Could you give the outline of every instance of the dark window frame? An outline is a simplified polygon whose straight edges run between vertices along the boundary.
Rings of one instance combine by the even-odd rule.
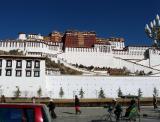
[[[2,69],[0,69],[0,76],[2,76]]]
[[[2,67],[2,59],[0,59],[0,67]]]
[[[12,60],[6,60],[6,67],[12,67]],[[11,65],[7,65],[9,64],[10,61],[11,63]]]
[[[34,64],[34,68],[40,68],[40,61],[39,60],[35,60]],[[37,65],[38,65],[38,66],[37,67]]]
[[[26,70],[26,77],[32,77],[32,71],[30,70]],[[27,72],[30,72],[30,75],[27,75]]]
[[[6,69],[6,75],[6,76],[13,76],[12,75],[12,69]],[[10,71],[10,74],[8,75],[8,73],[7,72]]]
[[[26,68],[32,68],[32,64],[32,60],[27,60],[26,63]],[[29,66],[28,67],[29,62],[31,65]]]
[[[40,77],[40,71],[34,71],[34,77]],[[38,75],[35,74],[38,73]]]
[[[22,60],[17,60],[16,63],[16,68],[22,68]],[[20,66],[18,66],[18,63],[20,63]]]
[[[22,75],[22,70],[17,70],[16,69],[15,76],[17,77],[21,77]],[[18,72],[20,71],[20,75],[18,75]]]

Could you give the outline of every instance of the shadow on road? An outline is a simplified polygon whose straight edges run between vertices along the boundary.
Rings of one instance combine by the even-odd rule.
[[[76,113],[68,112],[63,112],[62,113],[70,114],[74,114]]]
[[[103,120],[93,120],[90,122],[109,122],[111,121]]]

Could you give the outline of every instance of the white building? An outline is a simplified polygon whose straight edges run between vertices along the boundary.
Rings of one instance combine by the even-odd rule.
[[[76,64],[80,65],[81,64],[85,66],[104,67],[118,68],[122,68],[127,66],[127,69],[131,71],[133,73],[137,71],[143,70],[146,73],[151,72],[154,74],[158,74],[160,71],[160,66],[159,59],[160,61],[159,50],[157,49],[153,49],[152,47],[146,46],[131,46],[125,47],[124,42],[121,38],[121,40],[116,39],[111,41],[106,42],[105,44],[97,43],[94,44],[94,47],[90,48],[75,48],[65,47],[65,49],[63,49],[63,43],[61,42],[52,42],[44,41],[41,37],[37,37],[40,35],[27,35],[23,33],[22,32],[19,36],[18,40],[4,40],[0,41],[0,50],[7,51],[14,50],[18,49],[24,52],[24,55],[31,56],[38,56],[36,57],[43,56],[47,56],[53,60],[57,61],[62,62],[68,65]]]
[[[43,36],[42,36],[39,34],[33,34],[25,35],[27,34],[20,32],[22,33],[19,33],[18,41],[19,40],[24,40],[22,41],[27,40],[43,40]]]
[[[42,37],[39,35],[34,34],[28,35],[25,34],[20,32],[18,40],[4,40],[0,41],[0,50],[4,51],[17,50],[17,49],[23,51],[24,55],[29,56],[35,56],[39,57],[47,56],[53,60],[57,62],[62,62],[68,65],[76,64],[80,65],[81,64],[85,66],[104,67],[117,68],[121,68],[125,67],[133,73],[137,71],[143,70],[146,73],[152,72],[154,74],[159,74],[160,70],[160,64],[159,62],[160,58],[159,54],[159,50],[148,46],[131,46],[125,47],[123,39],[119,39],[117,38],[106,41],[106,43],[96,43],[95,42],[94,47],[88,48],[73,48],[67,47],[63,48],[63,42],[52,42],[44,41]]]
[[[26,94],[31,97],[34,95],[36,95],[36,91],[40,88],[44,91],[46,90],[46,86],[45,63],[45,58],[39,57],[18,56],[14,56],[0,55],[0,94],[4,94],[8,96],[14,96],[14,93],[12,92],[16,91],[16,88],[19,87],[22,93],[22,96],[26,96],[24,95]]]
[[[37,92],[41,87],[42,91],[42,96],[45,97],[60,98],[59,94],[60,90],[60,88],[62,88],[64,92],[64,94],[63,98],[73,98],[75,94],[76,95],[79,95],[79,92],[81,88],[82,88],[85,94],[84,95],[85,98],[97,98],[99,92],[101,88],[103,89],[106,97],[117,97],[119,87],[122,90],[123,94],[128,94],[137,95],[138,93],[138,89],[141,89],[142,92],[144,97],[151,97],[153,93],[153,89],[156,88],[157,90],[160,89],[160,82],[159,77],[123,77],[101,76],[82,76],[84,75],[78,76],[60,75],[58,69],[46,69],[45,64],[45,58],[41,57],[18,56],[13,56],[1,55],[0,58],[0,92],[1,96],[3,94],[8,97],[12,97],[14,96],[14,92],[19,88],[21,92],[21,97],[29,97],[38,96]]]
[[[83,88],[86,98],[96,98],[98,94],[99,89],[103,88],[107,97],[117,97],[117,90],[119,86],[124,94],[137,94],[137,89],[141,88],[142,92],[145,97],[152,96],[154,86],[155,87],[160,90],[160,81],[158,76],[160,76],[160,50],[147,46],[131,46],[125,47],[124,41],[113,41],[113,40],[103,44],[97,43],[91,48],[73,48],[65,47],[64,51],[62,42],[48,42],[44,41],[40,35],[27,35],[22,32],[19,36],[18,40],[4,40],[0,41],[0,50],[4,51],[17,50],[23,51],[24,56],[12,56],[0,55],[0,94],[4,94],[7,96],[14,96],[13,91],[14,92],[18,86],[22,92],[22,96],[29,96],[27,97],[37,96],[37,91],[40,87],[42,90],[43,96],[48,96],[56,98],[59,98],[59,89],[62,87],[64,91],[64,98],[72,98],[76,93],[77,95],[80,88]],[[81,64],[85,66],[103,67],[120,68],[125,67],[133,73],[137,71],[142,71],[142,70],[146,73],[152,72],[152,76],[154,75],[155,77],[123,77],[89,76],[66,76],[60,75],[58,69],[46,69],[44,56],[47,56],[56,62],[60,62],[69,67],[83,72],[83,69],[78,69],[71,64]],[[26,67],[30,64],[33,67]],[[98,73],[91,72],[91,74],[96,74]],[[86,70],[84,73],[88,73]]]

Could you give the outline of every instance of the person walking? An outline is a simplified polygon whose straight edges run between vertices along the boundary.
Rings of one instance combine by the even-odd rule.
[[[52,99],[48,102],[50,103],[47,105],[49,109],[49,111],[51,115],[51,116],[53,119],[57,118],[57,116],[54,110],[55,110],[55,104]]]
[[[154,109],[157,109],[158,108],[157,103],[157,99],[155,95],[153,95],[153,103]]]
[[[6,100],[4,95],[1,95],[1,103],[6,103]]]
[[[33,97],[31,99],[33,104],[34,103],[35,104],[36,103],[36,99],[37,98]]]
[[[116,117],[116,121],[118,122],[120,119],[120,117],[122,112],[122,108],[120,104],[120,103],[117,102],[115,106],[115,109],[114,113]]]
[[[75,113],[78,114],[78,113],[81,114],[80,105],[79,99],[77,95],[75,95]]]
[[[129,106],[127,107],[129,108],[126,108],[125,116],[123,117],[129,117],[129,115],[132,109],[136,107],[136,101],[133,99],[132,99]]]

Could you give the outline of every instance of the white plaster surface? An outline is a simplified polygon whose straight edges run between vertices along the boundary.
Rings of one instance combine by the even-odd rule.
[[[96,98],[98,97],[98,93],[100,90],[101,87],[104,90],[106,97],[117,97],[117,92],[119,87],[120,87],[124,95],[130,94],[135,95],[139,94],[138,93],[138,89],[140,88],[143,93],[143,96],[146,97],[152,97],[154,88],[155,86],[157,90],[160,90],[160,77],[115,77],[97,76],[47,76],[47,81],[46,83],[48,92],[50,97],[57,98],[59,98],[59,95],[60,87],[62,87],[64,91],[64,98],[73,98],[73,96],[77,94],[78,95],[81,88],[82,88],[85,93],[84,96],[86,98]]]

